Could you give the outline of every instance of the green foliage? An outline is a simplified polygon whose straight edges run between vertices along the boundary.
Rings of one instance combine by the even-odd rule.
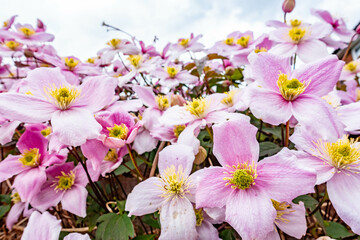
[[[324,223],[327,235],[330,237],[338,239],[342,239],[342,238],[354,236],[356,234],[351,233],[348,229],[339,223],[335,222],[332,222],[324,221]]]
[[[0,218],[1,220],[3,216],[10,210],[11,206],[9,205],[4,205],[0,206]]]
[[[222,231],[221,231],[219,235],[221,239],[226,240],[236,240],[235,233],[233,229],[226,229]]]
[[[156,212],[152,214],[148,214],[142,217],[142,221],[146,224],[154,228],[159,228],[160,230],[160,221],[159,214],[160,213]]]
[[[132,222],[130,218],[125,214],[108,213],[103,215],[98,218],[97,222],[100,223],[96,232],[96,240],[128,240],[130,236],[131,237],[134,237],[135,234]]]
[[[130,172],[130,168],[131,170],[135,169],[135,168],[131,161],[129,161],[127,162],[122,164],[114,171],[115,175],[121,175],[121,174]],[[139,167],[143,162],[144,164],[144,161],[140,158],[136,158],[136,162]],[[126,165],[127,167],[123,166]]]
[[[155,239],[155,235],[141,235],[136,237],[132,240],[154,240]]]
[[[283,147],[280,147],[276,144],[272,142],[266,141],[267,142],[262,142],[258,145],[260,145],[260,151],[259,156],[262,157],[271,156],[279,152],[282,148]]]

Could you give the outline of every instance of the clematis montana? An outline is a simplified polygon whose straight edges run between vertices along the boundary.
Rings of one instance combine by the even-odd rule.
[[[295,143],[295,147],[301,151],[294,152],[297,156],[299,163],[309,168],[316,170],[317,176],[317,184],[327,182],[327,191],[330,199],[337,213],[345,223],[349,225],[354,233],[360,234],[360,218],[359,220],[360,208],[356,199],[360,196],[360,192],[358,187],[360,183],[359,167],[360,161],[360,148],[357,140],[350,138],[346,135],[342,136],[335,132],[330,132],[325,136],[314,130],[304,127],[296,129],[295,133],[290,137],[291,141]]]
[[[31,214],[27,227],[24,230],[21,240],[30,240],[34,239],[41,240],[58,240],[59,238],[60,233],[61,229],[61,220],[57,220],[55,216],[51,215],[49,212],[45,212],[41,214],[36,211]]]
[[[101,125],[97,123],[93,115],[94,112],[98,111],[111,102],[116,84],[112,78],[108,77],[87,77],[80,86],[70,85],[61,73],[59,68],[40,68],[31,71],[25,80],[27,84],[26,89],[28,94],[12,93],[2,93],[0,96],[0,113],[6,118],[31,123],[39,123],[51,120],[53,132],[52,138],[57,138],[60,143],[67,145],[78,146],[84,143],[87,139],[96,138],[101,130]]]
[[[162,240],[166,239],[179,240],[185,239],[194,240],[197,238],[195,213],[192,204],[189,199],[195,194],[195,185],[192,183],[190,173],[192,169],[194,158],[193,151],[190,147],[182,145],[171,145],[162,150],[159,155],[159,166],[160,177],[152,177],[138,184],[128,196],[126,203],[125,210],[129,212],[129,216],[133,215],[140,216],[160,210],[161,235],[159,239]]]
[[[225,219],[241,236],[243,240],[252,239],[262,239],[274,228],[273,224],[277,215],[271,199],[273,199],[279,202],[285,201],[289,202],[298,195],[305,194],[313,191],[316,178],[315,173],[301,169],[296,163],[296,157],[284,156],[283,151],[278,154],[258,162],[259,150],[259,145],[256,139],[257,128],[251,125],[248,120],[240,119],[236,119],[213,126],[214,136],[214,147],[213,151],[222,167],[211,167],[198,171],[203,171],[202,179],[200,180],[196,193],[196,208],[207,207],[226,207]]]
[[[259,53],[257,57],[250,59],[253,75],[256,81],[249,90],[250,108],[251,112],[258,118],[273,125],[277,125],[281,123],[286,123],[292,116],[301,124],[311,125],[321,131],[325,132],[329,129],[340,129],[343,127],[338,120],[335,111],[321,97],[326,95],[333,90],[341,72],[344,62],[338,60],[336,56],[330,56],[312,63],[306,64],[291,72],[289,61],[287,58],[281,57],[268,53]]]

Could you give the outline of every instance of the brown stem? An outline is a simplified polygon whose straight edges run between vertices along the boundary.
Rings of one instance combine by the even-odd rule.
[[[347,56],[350,49],[351,44],[354,38],[357,34],[356,32],[352,37],[349,43],[345,53],[342,59],[341,60],[345,61],[346,56]]]
[[[156,168],[158,161],[159,156],[159,152],[164,148],[166,142],[161,142],[161,143],[156,153],[152,166],[149,177],[153,177],[155,173]]]
[[[286,134],[284,146],[287,147],[288,147],[289,143],[289,121],[287,121],[286,126]]]
[[[144,177],[140,171],[133,155],[129,145],[127,144],[126,144],[129,154],[131,160],[138,174],[142,181],[144,178]]]

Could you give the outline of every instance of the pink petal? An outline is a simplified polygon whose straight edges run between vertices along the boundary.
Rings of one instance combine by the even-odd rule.
[[[307,226],[305,215],[306,211],[305,210],[304,204],[303,202],[299,202],[299,204],[291,204],[292,207],[291,210],[296,210],[293,212],[291,212],[282,216],[286,219],[290,221],[288,222],[284,222],[280,220],[276,221],[276,225],[284,232],[289,235],[298,239],[299,239],[306,234]]]
[[[359,219],[360,211],[360,206],[357,201],[360,197],[360,193],[359,189],[360,179],[358,174],[349,173],[345,172],[335,173],[334,177],[327,182],[327,189],[329,197],[336,211],[339,216],[346,224],[350,226],[353,232],[360,235],[360,217]]]
[[[0,144],[3,145],[11,141],[13,136],[16,129],[19,125],[22,122],[18,121],[12,121],[4,123],[0,127]]]
[[[300,59],[301,60],[306,63],[322,58],[327,57],[329,54],[326,47],[325,43],[321,42],[322,41],[315,39],[311,39],[313,40],[308,40],[303,42],[300,44],[298,44],[298,49],[296,53],[297,55]]]
[[[19,218],[21,215],[25,207],[25,203],[23,202],[19,202],[15,204],[14,204],[8,214],[6,218],[6,227],[10,230],[11,230],[14,224],[18,222]]]
[[[21,239],[24,240],[31,240],[35,239],[40,240],[58,240],[61,229],[61,220],[57,220],[56,217],[47,212],[42,213],[41,215],[40,213],[35,211],[31,215],[27,226],[24,231]]]
[[[224,173],[224,168],[220,167],[210,167],[197,171],[203,171],[203,176],[199,183],[198,188],[196,192],[196,208],[208,207],[211,208],[216,207],[220,208],[225,206],[227,200],[233,190],[230,186],[224,186],[228,182],[222,179],[229,176]]]
[[[91,240],[88,234],[72,233],[68,234],[70,235],[65,236],[64,240]]]
[[[337,109],[338,115],[342,123],[344,123],[346,132],[347,131],[352,131],[359,130],[360,128],[360,123],[359,119],[360,113],[360,102],[357,102],[353,103],[349,103],[351,104],[341,106]]]
[[[196,228],[196,219],[194,210],[192,205],[188,199],[184,198],[172,198],[171,200],[163,205],[160,210],[161,236],[160,234],[159,240],[166,240],[170,239],[173,240],[196,239],[197,235]]]
[[[198,235],[198,239],[215,240],[221,240],[218,235],[219,235],[217,228],[216,228],[209,222],[204,220],[201,225],[196,227],[196,228]]]
[[[16,177],[14,181],[13,185],[18,192],[22,201],[26,202],[30,202],[30,201],[35,195],[39,193],[41,188],[46,181],[46,176],[45,169],[40,167],[35,167],[23,172]]]
[[[97,137],[99,133],[102,128],[100,124],[96,121],[92,113],[85,109],[77,108],[73,108],[63,111],[59,111],[55,112],[51,120],[53,128],[53,133],[58,137],[60,142],[63,144],[71,146],[79,146],[85,143],[87,139],[93,139]]]
[[[164,176],[164,171],[168,168],[172,166],[174,166],[177,171],[181,165],[185,176],[190,176],[188,175],[192,172],[193,162],[195,158],[192,148],[186,145],[178,144],[174,144],[176,145],[171,145],[164,148],[159,154],[159,160],[158,165],[159,171],[161,176]]]
[[[63,196],[64,192],[60,190],[59,191],[55,191],[54,189],[53,182],[50,182],[45,184],[39,193],[32,199],[31,204],[32,206],[41,211],[45,211],[51,207],[56,206],[61,200]]]
[[[132,147],[138,154],[142,154],[146,152],[149,152],[156,148],[157,144],[158,144],[158,140],[155,139],[151,136],[149,131],[143,128],[143,129],[139,131],[139,132],[134,140]]]
[[[95,139],[90,139],[92,140],[87,140],[82,146],[81,144],[81,149],[83,154],[91,163],[94,170],[96,170],[101,167],[100,166],[102,161],[105,157],[109,149],[105,146],[99,141]]]
[[[218,160],[222,166],[236,166],[240,163],[247,162],[251,163],[252,161],[257,162],[259,154],[259,145],[256,139],[257,128],[250,124],[248,119],[238,119],[232,120],[213,126],[214,140],[214,146],[213,151]]]
[[[87,190],[83,187],[75,185],[73,185],[71,189],[65,191],[65,192],[61,201],[63,209],[83,218],[86,216],[86,199],[88,194]]]
[[[296,53],[299,45],[287,42],[285,43],[280,43],[272,47],[269,52],[270,53],[283,56],[284,57],[289,57]]]
[[[133,85],[133,89],[137,95],[147,107],[157,108],[158,106],[155,99],[155,95],[151,87],[147,87],[135,85],[134,87]]]
[[[165,111],[160,120],[161,123],[167,126],[171,125],[172,126],[178,125],[182,125],[193,121],[198,119],[199,118],[194,115],[193,115],[183,107],[177,106],[173,106]]]
[[[32,148],[38,148],[41,155],[41,159],[45,157],[45,154],[47,154],[47,146],[48,140],[42,135],[40,131],[32,131],[26,130],[21,136],[16,146],[22,153],[26,150],[28,150]]]
[[[129,216],[133,215],[137,216],[141,216],[147,214],[155,212],[159,209],[166,199],[160,196],[164,193],[164,191],[161,186],[163,185],[161,179],[156,177],[151,177],[142,182],[135,186],[131,193],[128,196],[126,203],[125,210],[129,212]]]
[[[269,233],[274,227],[273,223],[275,219],[276,215],[276,211],[269,197],[265,192],[260,190],[253,187],[245,191],[241,190],[234,191],[232,195],[228,199],[226,203],[226,220],[240,235],[244,239],[261,239]]]
[[[0,163],[0,182],[2,182],[10,178],[15,175],[24,171],[28,169],[29,168],[25,167],[24,166],[19,160],[20,156],[18,155],[14,156],[12,155],[8,155],[8,157],[2,161]]]
[[[43,32],[39,32],[37,33],[32,36],[31,35],[31,39],[41,42],[50,42],[54,40],[55,36],[51,34]]]

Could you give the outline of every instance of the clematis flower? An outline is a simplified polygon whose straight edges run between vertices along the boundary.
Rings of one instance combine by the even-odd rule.
[[[350,81],[345,81],[344,83],[346,87],[346,91],[338,90],[337,91],[338,96],[341,98],[341,104],[348,104],[356,102],[360,100],[360,87],[358,87],[358,84],[356,80],[348,80]]]
[[[251,112],[258,118],[273,125],[277,125],[281,123],[286,123],[292,116],[301,124],[310,125],[321,131],[325,132],[329,129],[342,129],[342,125],[339,121],[333,108],[324,101],[321,97],[328,94],[334,87],[339,78],[341,69],[344,63],[338,60],[336,56],[331,56],[303,66],[293,71],[290,70],[289,59],[266,53],[259,53],[257,58],[251,59],[252,74],[256,80],[248,90]]]
[[[123,39],[114,38],[107,42],[108,47],[102,48],[104,49],[99,50],[97,54],[101,57],[104,62],[109,63],[111,62],[117,53],[122,53],[128,55],[132,55],[139,54],[140,50],[131,42],[129,40]]]
[[[16,15],[13,16],[7,20],[3,22],[3,25],[0,29],[1,30],[6,30],[10,29],[15,20],[15,18],[18,16]]]
[[[351,61],[344,66],[340,76],[340,80],[352,80],[356,79],[357,76],[360,72],[360,59],[356,59],[358,60]]]
[[[60,233],[61,229],[61,220],[57,220],[55,216],[51,215],[49,212],[45,212],[41,214],[39,212],[35,211],[30,216],[28,224],[24,230],[21,240],[30,240],[34,239],[41,240],[58,240],[59,238]]]
[[[80,86],[70,85],[63,76],[58,68],[41,68],[30,71],[26,79],[27,83],[27,94],[13,93],[0,93],[0,113],[5,117],[12,120],[16,120],[29,123],[39,123],[51,120],[53,132],[52,138],[57,138],[60,143],[72,146],[78,146],[84,143],[88,139],[97,138],[101,129],[101,125],[97,123],[93,115],[94,112],[98,111],[111,102],[116,84],[111,77],[87,77]]]
[[[23,44],[13,39],[7,39],[9,40],[4,40],[4,42],[0,44],[0,52],[3,57],[15,57],[15,58],[23,56]]]
[[[322,41],[318,40],[329,35],[331,32],[331,27],[325,24],[302,25],[302,22],[298,20],[291,20],[292,26],[281,27],[269,33],[269,39],[279,44],[273,46],[269,52],[287,57],[289,57],[295,54],[304,62],[309,62],[328,56],[326,45]]]
[[[60,201],[64,210],[68,211],[81,217],[86,217],[86,200],[88,193],[85,187],[86,187],[88,180],[85,172],[80,164],[74,168],[74,164],[71,162],[63,164],[50,167],[46,170],[48,180],[43,186],[40,192],[36,196],[31,203],[36,208],[41,211],[45,211],[51,207],[56,206]]]
[[[23,201],[28,202],[40,191],[40,189],[46,180],[45,168],[54,164],[59,164],[65,162],[65,156],[54,153],[50,155],[47,151],[48,140],[39,132],[26,130],[20,138],[16,146],[22,155],[10,155],[0,163],[0,174],[1,172],[0,182],[1,182],[16,175],[13,185]]]
[[[3,145],[11,141],[15,131],[21,122],[19,121],[10,121],[0,116],[0,144]]]
[[[271,199],[275,199],[280,202],[284,201],[291,202],[292,199],[299,195],[313,192],[316,177],[314,173],[309,171],[304,170],[297,165],[295,156],[290,157],[282,151],[278,154],[258,162],[259,150],[259,145],[256,140],[256,136],[257,128],[251,125],[248,120],[241,119],[237,119],[218,124],[213,127],[214,135],[214,147],[213,151],[222,167],[211,167],[198,171],[204,171],[196,192],[196,208],[207,207],[226,207],[225,219],[241,236],[243,240],[252,239],[262,239],[274,228],[273,224],[277,215]]]
[[[195,37],[193,33],[191,33],[190,38],[180,38],[177,43],[171,45],[170,48],[173,51],[177,53],[175,54],[181,54],[187,51],[197,52],[201,51],[204,47],[204,45],[203,44],[198,42],[198,41],[202,36],[201,34]]]
[[[330,199],[337,213],[344,222],[351,227],[352,231],[358,234],[360,233],[360,221],[359,217],[360,212],[360,208],[355,200],[360,194],[358,187],[360,183],[359,171],[360,157],[360,150],[358,141],[345,135],[343,137],[335,132],[331,131],[325,136],[318,132],[304,127],[296,129],[295,133],[289,138],[295,145],[295,147],[301,151],[295,152],[299,163],[306,167],[316,170],[317,176],[317,180],[316,184],[327,183],[327,191]]]
[[[14,204],[11,208],[6,218],[6,227],[10,230],[11,230],[13,226],[18,220],[21,214],[23,214],[24,217],[29,217],[34,210],[33,208],[31,209],[29,209],[29,202],[23,202],[20,197],[18,193],[15,191],[13,191],[13,193],[11,196],[11,200]]]
[[[159,240],[168,239],[176,240],[185,239],[194,240],[197,238],[195,213],[192,204],[189,199],[195,194],[195,187],[192,183],[190,173],[192,169],[194,158],[193,152],[190,147],[182,145],[172,145],[165,148],[160,152],[158,165],[160,174],[160,177],[152,177],[138,184],[128,196],[126,203],[125,210],[129,212],[129,216],[133,215],[138,216],[160,211],[161,234]]]
[[[23,24],[25,25],[19,24],[15,24],[15,29],[16,27],[17,32],[5,31],[1,31],[0,34],[0,38],[9,39],[15,39],[15,40],[24,44],[36,44],[40,42],[50,42],[54,40],[54,35],[48,33],[42,32],[36,32],[36,30],[29,24]]]

